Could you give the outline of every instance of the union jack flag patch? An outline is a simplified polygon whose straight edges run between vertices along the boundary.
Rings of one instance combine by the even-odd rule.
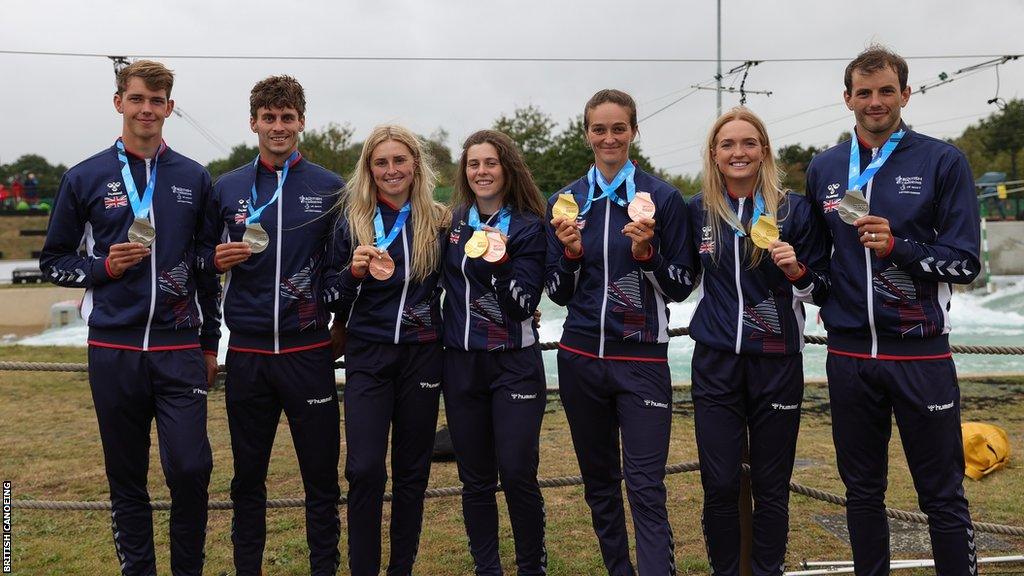
[[[244,214],[236,213],[234,217],[234,220],[235,224],[244,224],[246,220],[246,215]]]
[[[822,207],[823,213],[827,213],[837,211],[840,203],[840,199],[836,198],[837,199],[828,199],[822,201]]]
[[[699,254],[713,254],[715,250],[715,241],[705,241],[700,244],[699,249]]]
[[[106,210],[122,207],[127,207],[127,196],[122,194],[122,195],[104,197],[104,206]]]

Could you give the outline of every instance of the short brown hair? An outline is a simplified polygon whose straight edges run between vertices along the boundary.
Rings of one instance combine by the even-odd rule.
[[[630,125],[634,132],[637,131],[638,126],[637,115],[637,106],[634,100],[628,93],[614,89],[603,89],[595,93],[586,104],[584,112],[584,129],[589,129],[589,112],[601,104],[606,103],[613,103],[622,106],[628,110],[630,118]]]
[[[851,94],[852,88],[852,77],[854,70],[864,74],[870,74],[889,67],[897,74],[901,91],[907,87],[908,74],[909,70],[906,60],[882,45],[874,44],[867,48],[848,64],[845,70],[844,80],[846,92]]]
[[[141,78],[149,90],[157,91],[162,89],[166,91],[167,98],[170,98],[174,78],[173,71],[167,68],[161,63],[149,60],[138,60],[118,71],[116,81],[117,95],[123,95],[127,88],[130,78],[135,77]]]
[[[260,81],[253,87],[250,97],[250,110],[251,118],[256,118],[258,109],[262,107],[269,108],[294,108],[298,113],[300,118],[304,118],[305,106],[305,100],[303,87],[295,78],[288,75],[272,76]]]

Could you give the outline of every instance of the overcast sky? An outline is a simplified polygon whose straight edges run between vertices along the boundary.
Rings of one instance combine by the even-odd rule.
[[[174,2],[48,1],[4,1],[0,50],[162,56],[208,55],[287,56],[714,59],[716,55],[716,1],[523,0],[512,2],[418,0],[358,2],[227,2],[180,0]],[[173,96],[177,105],[228,146],[256,141],[248,126],[248,95],[253,83],[271,74],[289,73],[306,87],[308,128],[319,128],[330,122],[349,123],[360,140],[378,123],[399,122],[424,135],[444,126],[455,151],[467,135],[520,106],[535,104],[562,124],[579,113],[588,97],[599,88],[616,87],[632,93],[644,117],[714,77],[715,62],[594,63],[590,62],[440,62],[165,58],[161,60],[177,73]],[[1024,1],[785,1],[722,0],[722,48],[725,71],[746,59],[851,58],[871,42],[882,42],[905,56],[1024,54]],[[120,116],[112,109],[113,67],[106,58],[0,54],[0,105],[6,137],[0,139],[0,164],[31,152],[70,166],[110,144],[120,131]],[[751,69],[746,85],[750,90],[771,90],[772,96],[748,95],[748,105],[768,121],[774,144],[831,144],[854,120],[841,103],[843,61],[767,62]],[[697,173],[701,143],[715,115],[715,92],[701,90],[641,124],[641,143],[655,165],[672,173]],[[954,136],[997,108],[985,102],[997,93],[997,71],[988,69],[912,97],[903,117],[921,131],[940,137]],[[164,127],[168,145],[204,164],[225,154],[182,119],[173,116]],[[910,83],[914,87],[988,59],[910,59]],[[1024,97],[1024,58],[999,67],[999,97]],[[738,104],[739,95],[724,94],[723,107]],[[791,115],[834,104],[787,120]]]

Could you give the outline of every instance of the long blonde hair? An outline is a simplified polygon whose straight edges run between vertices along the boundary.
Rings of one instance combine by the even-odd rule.
[[[422,281],[439,268],[440,262],[438,236],[444,219],[445,207],[434,201],[435,173],[423,153],[422,145],[418,137],[406,128],[395,125],[382,125],[376,127],[364,142],[358,162],[345,187],[343,202],[344,214],[348,222],[353,245],[373,245],[375,236],[373,222],[377,205],[378,190],[373,178],[370,166],[372,152],[380,144],[387,141],[399,142],[407,147],[412,154],[415,167],[410,193],[411,210],[407,226],[411,226],[413,231],[413,241],[410,258],[410,280]]]
[[[766,128],[762,120],[746,107],[740,106],[728,111],[718,118],[708,133],[703,159],[703,205],[705,213],[705,225],[710,225],[716,242],[721,243],[723,230],[731,229],[727,222],[735,220],[735,215],[725,197],[727,193],[723,176],[713,158],[713,153],[718,143],[718,134],[723,126],[729,122],[736,120],[747,122],[754,127],[763,148],[763,155],[754,190],[760,190],[765,202],[766,213],[775,217],[779,225],[788,215],[788,204],[785,191],[782,186],[783,173],[776,163]],[[747,234],[745,252],[750,254],[749,268],[754,268],[759,265],[766,251],[753,245]],[[779,214],[783,207],[787,213]]]

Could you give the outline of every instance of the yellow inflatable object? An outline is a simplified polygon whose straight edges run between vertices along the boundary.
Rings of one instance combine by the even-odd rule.
[[[1007,434],[1002,428],[991,424],[972,422],[962,423],[962,433],[964,446],[965,464],[965,474],[975,480],[980,480],[985,476],[1007,465],[1011,454],[1011,450]]]

